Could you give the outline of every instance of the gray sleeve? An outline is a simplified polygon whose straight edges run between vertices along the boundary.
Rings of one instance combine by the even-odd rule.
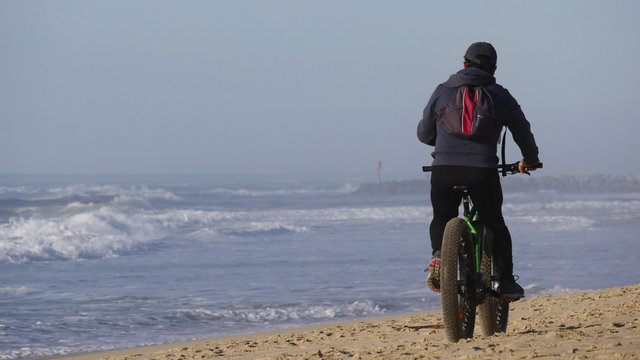
[[[526,118],[520,106],[514,98],[510,96],[512,100],[510,107],[510,115],[506,124],[509,130],[512,134],[514,140],[519,147],[525,163],[533,165],[539,163],[538,153],[539,153],[534,136],[531,131],[531,127],[529,122]]]
[[[423,116],[418,125],[417,130],[417,134],[419,141],[426,144],[431,146],[435,146],[436,138],[436,126],[437,114],[434,108],[436,102],[438,97],[437,95],[439,87],[437,87],[432,95],[423,111]]]

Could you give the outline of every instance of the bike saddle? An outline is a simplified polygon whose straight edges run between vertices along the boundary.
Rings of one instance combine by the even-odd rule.
[[[467,185],[455,185],[454,187],[453,185],[453,190],[457,192],[471,191],[471,187]]]

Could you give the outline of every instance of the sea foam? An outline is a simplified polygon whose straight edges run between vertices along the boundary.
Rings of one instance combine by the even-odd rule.
[[[207,322],[213,320],[228,320],[252,322],[258,323],[273,322],[285,322],[293,320],[310,320],[314,321],[325,320],[331,320],[337,318],[359,317],[366,316],[375,316],[384,314],[385,310],[370,300],[362,300],[344,304],[325,305],[303,304],[289,304],[265,306],[259,309],[235,309],[214,311],[205,309],[183,309],[175,311],[174,316],[189,321],[200,321]]]

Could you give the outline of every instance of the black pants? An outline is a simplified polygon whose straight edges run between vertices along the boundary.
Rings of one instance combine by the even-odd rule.
[[[511,277],[513,272],[512,251],[512,245],[510,233],[505,224],[501,209],[503,201],[503,197],[498,170],[491,168],[486,168],[459,166],[434,166],[431,175],[431,201],[433,208],[433,218],[429,229],[433,254],[441,248],[444,231],[447,222],[458,215],[461,199],[461,194],[452,190],[454,185],[466,185],[471,187],[471,198],[478,211],[483,222],[494,233],[493,248],[496,269],[502,277]]]

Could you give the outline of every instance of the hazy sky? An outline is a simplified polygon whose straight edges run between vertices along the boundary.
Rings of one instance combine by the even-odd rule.
[[[431,148],[418,142],[415,129],[424,107],[435,86],[460,69],[466,46],[475,41],[491,41],[498,51],[497,80],[516,97],[532,125],[545,165],[544,175],[599,173],[640,173],[640,123],[636,107],[640,102],[640,39],[640,1],[468,1],[450,2],[420,1],[111,1],[0,1],[0,173],[187,173],[372,174],[374,161],[380,159],[386,178],[419,177],[421,165],[429,163]],[[520,159],[511,139],[510,161]]]

